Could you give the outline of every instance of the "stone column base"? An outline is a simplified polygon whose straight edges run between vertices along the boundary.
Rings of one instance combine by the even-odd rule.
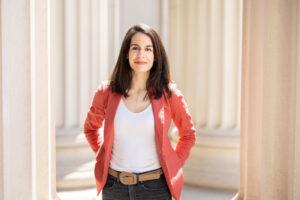
[[[239,141],[240,143],[239,134],[239,130],[215,130],[203,129],[197,132],[197,138],[195,146],[192,148],[189,159],[187,160],[183,169],[184,178],[184,182],[190,184],[201,186],[217,188],[230,189],[237,189],[239,184]],[[179,137],[178,138],[177,128],[173,128],[170,136],[174,147],[178,141]]]
[[[57,189],[71,189],[89,187],[94,187],[95,185],[94,174],[95,156],[92,151],[88,145],[83,133],[80,133],[80,130],[57,130],[58,133],[56,139],[57,139],[56,152],[56,164],[57,172],[56,177],[57,181],[56,183]]]

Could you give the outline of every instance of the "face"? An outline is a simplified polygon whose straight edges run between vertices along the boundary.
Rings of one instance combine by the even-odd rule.
[[[132,37],[130,46],[127,58],[129,59],[129,62],[130,66],[134,72],[135,73],[149,73],[153,65],[154,59],[153,45],[150,37],[142,33],[138,32]]]

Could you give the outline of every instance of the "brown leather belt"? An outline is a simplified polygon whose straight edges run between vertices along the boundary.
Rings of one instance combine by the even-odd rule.
[[[125,172],[118,172],[114,170],[111,168],[109,168],[108,173],[113,176],[119,178],[120,182],[126,185],[132,185],[137,184],[137,180],[142,181],[144,181],[158,179],[160,178],[161,174],[163,174],[163,173],[162,169],[158,169],[150,172],[147,172],[142,174],[138,174]],[[118,177],[118,173],[119,173],[119,177]]]

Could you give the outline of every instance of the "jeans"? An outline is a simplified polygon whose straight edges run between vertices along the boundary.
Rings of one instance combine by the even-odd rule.
[[[105,185],[102,191],[102,200],[172,200],[172,198],[167,184],[165,178],[164,174],[161,175],[159,179],[151,180],[140,182],[134,185],[125,185],[120,182],[118,178],[115,177],[108,174],[107,180]]]

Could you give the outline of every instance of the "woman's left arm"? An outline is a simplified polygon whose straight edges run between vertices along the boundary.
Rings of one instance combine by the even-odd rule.
[[[178,130],[179,136],[180,137],[175,149],[175,151],[180,159],[182,163],[182,167],[183,166],[188,157],[190,153],[191,148],[194,146],[196,139],[196,131],[193,124],[191,116],[188,110],[188,107],[180,90],[177,89],[175,84],[172,84],[171,87],[172,92],[171,101],[172,118],[174,123]]]

